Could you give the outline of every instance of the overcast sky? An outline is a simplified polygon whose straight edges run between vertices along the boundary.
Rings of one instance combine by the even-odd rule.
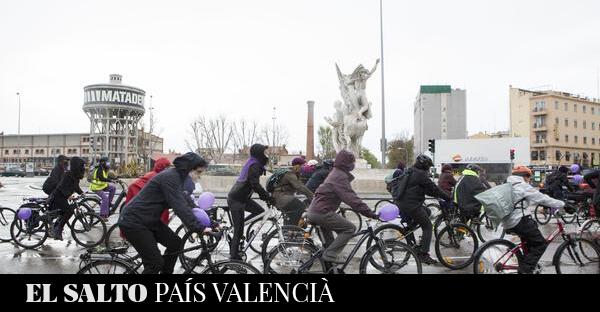
[[[22,133],[86,132],[90,122],[82,110],[84,85],[107,82],[110,73],[122,73],[124,84],[140,87],[153,97],[159,127],[167,148],[184,151],[189,121],[201,114],[253,119],[271,123],[272,107],[277,106],[277,120],[288,127],[290,134],[289,144],[293,150],[305,150],[306,100],[314,100],[316,124],[324,124],[323,117],[333,113],[333,102],[340,98],[334,63],[338,62],[343,72],[348,73],[361,63],[369,69],[379,56],[379,0],[230,1],[53,1],[1,0],[0,5],[0,132],[17,133],[17,91],[22,93]],[[550,85],[555,89],[597,97],[597,68],[600,63],[600,0],[562,1],[558,0],[496,1],[438,0],[400,1],[384,0],[384,19],[386,118],[388,139],[405,130],[413,133],[413,102],[421,84],[447,84],[467,90],[468,132],[508,129],[508,85],[531,88]],[[381,69],[367,83],[367,95],[373,103],[373,114],[363,143],[377,155],[381,133]]]

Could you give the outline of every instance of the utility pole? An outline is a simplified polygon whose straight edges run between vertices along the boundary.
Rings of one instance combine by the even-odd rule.
[[[18,131],[17,142],[18,150],[17,148],[18,154],[18,159],[19,167],[21,164],[21,151],[20,146],[21,146],[20,142],[21,136],[20,137],[21,131],[20,125],[21,123],[21,103],[20,92],[18,92],[16,93],[18,100]]]
[[[273,114],[272,118],[273,122],[272,127],[272,133],[271,152],[271,164],[272,168],[273,168],[275,160],[275,131],[276,125],[275,127],[276,121],[276,108],[274,105],[273,110]]]
[[[381,53],[380,57],[381,61],[381,91],[382,113],[382,136],[381,141],[382,163],[382,167],[385,168],[386,166],[386,159],[387,143],[385,131],[385,102],[384,79],[384,56],[383,33],[383,25],[382,4],[382,0],[380,0],[380,41],[381,49],[380,53]]]

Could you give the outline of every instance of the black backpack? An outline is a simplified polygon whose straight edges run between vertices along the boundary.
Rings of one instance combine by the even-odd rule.
[[[408,181],[412,172],[411,170],[407,170],[399,176],[393,179],[388,185],[390,192],[391,193],[394,200],[399,200],[404,196],[408,183]]]
[[[273,193],[278,184],[281,179],[286,173],[291,172],[289,169],[278,169],[273,172],[273,173],[268,179],[266,183],[266,191],[270,193]]]
[[[556,172],[554,172],[546,176],[544,183],[545,188],[549,188],[549,187],[553,186],[553,185],[556,181],[556,180],[558,173]]]

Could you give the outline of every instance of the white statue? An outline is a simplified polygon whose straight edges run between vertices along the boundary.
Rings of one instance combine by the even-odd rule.
[[[361,144],[364,133],[368,128],[366,121],[372,117],[371,104],[367,99],[366,94],[366,82],[376,70],[380,60],[378,59],[370,72],[361,64],[355,69],[351,75],[346,75],[342,74],[337,63],[336,68],[340,85],[340,90],[342,98],[344,102],[336,101],[334,105],[336,109],[333,119],[326,117],[325,120],[333,127],[332,136],[334,147],[337,153],[344,148],[353,153],[357,159],[360,157]]]

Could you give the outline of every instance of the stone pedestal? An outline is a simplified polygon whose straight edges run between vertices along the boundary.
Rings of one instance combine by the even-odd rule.
[[[366,160],[360,158],[356,160],[355,164],[355,168],[358,169],[370,169],[370,166]]]

